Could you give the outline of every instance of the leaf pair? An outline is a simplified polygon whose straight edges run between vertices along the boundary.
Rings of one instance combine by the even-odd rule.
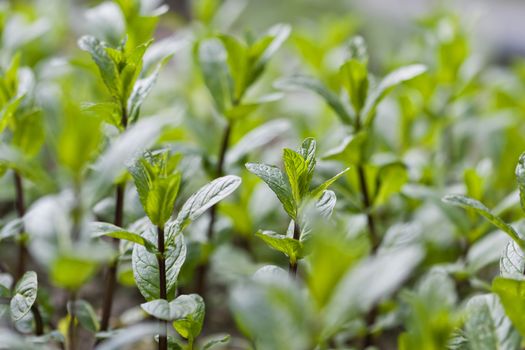
[[[310,190],[311,183],[316,163],[316,141],[312,138],[306,138],[297,152],[289,149],[284,149],[283,153],[284,173],[276,166],[254,163],[247,163],[246,168],[265,182],[276,195],[282,204],[284,209],[292,219],[297,220],[299,209],[306,199],[319,199],[326,189],[349,169],[346,169],[325,182],[313,190]]]
[[[287,255],[291,266],[296,266],[298,260],[304,257],[304,248],[302,239],[306,235],[301,235],[301,227],[297,223],[301,218],[299,212],[303,209],[307,211],[308,204],[315,200],[315,209],[322,215],[327,217],[331,215],[336,202],[335,193],[326,189],[349,169],[346,169],[312,190],[310,190],[316,163],[316,141],[312,138],[306,138],[297,152],[290,149],[284,149],[283,153],[284,173],[277,167],[264,164],[250,163],[246,164],[246,168],[265,182],[276,195],[291,219],[290,228],[285,236],[271,231],[259,231],[256,235],[260,238],[270,247]],[[302,229],[306,229],[308,225],[305,220],[305,225]]]
[[[161,152],[163,153],[149,154],[142,158],[138,159],[129,169],[135,183],[139,197],[145,212],[151,221],[156,226],[163,227],[170,217],[174,208],[174,204],[178,194],[181,180],[181,173],[174,169],[181,157],[174,157],[168,158],[168,152]]]
[[[243,117],[255,109],[258,105],[267,101],[262,100],[258,102],[242,104],[242,100],[247,90],[254,84],[264,71],[267,63],[291,33],[288,25],[281,24],[273,27],[264,35],[253,43],[246,43],[233,36],[224,34],[214,38],[202,41],[197,48],[199,62],[205,83],[213,98],[217,109],[224,115],[231,119]]]
[[[181,336],[193,343],[193,340],[201,333],[205,312],[205,305],[202,297],[196,294],[180,295],[174,300],[170,302],[162,299],[158,299],[150,301],[141,305],[142,309],[150,315],[158,319],[173,322],[173,326]]]
[[[260,231],[256,233],[256,236],[263,240],[267,245],[276,250],[281,252],[290,258],[288,259],[292,265],[295,265],[299,259],[303,258],[303,249],[304,251],[303,243],[299,240],[271,231]]]
[[[208,209],[232,193],[241,184],[241,178],[230,175],[219,178],[204,186],[195,193],[185,202],[176,218],[168,220],[165,224],[166,251],[165,256],[167,291],[168,301],[174,297],[178,275],[186,257],[186,247],[183,236],[180,234],[188,224],[195,220]],[[117,230],[107,224],[101,228],[108,228],[108,232],[103,234],[135,242],[132,255],[132,263],[135,280],[141,293],[148,301],[158,299],[160,295],[159,274],[157,255],[156,237],[158,233],[155,226],[149,225],[147,229],[139,235],[122,230]],[[170,214],[174,207],[170,206]],[[141,186],[136,181],[137,188]]]
[[[135,47],[130,47],[129,41],[116,48],[108,47],[107,44],[92,36],[83,36],[78,42],[79,47],[83,50],[88,52],[97,66],[103,81],[113,99],[113,104],[105,107],[109,114],[108,121],[117,126],[124,128],[130,123],[134,122],[138,117],[138,113],[146,97],[149,93],[157,77],[160,66],[149,76],[139,80],[143,66],[143,58],[147,50],[151,43],[151,41],[141,44]]]
[[[240,177],[230,175],[219,178],[204,186],[191,196],[184,204],[176,218],[166,222],[165,231],[168,239],[168,243],[175,239],[177,235],[183,231],[185,227],[204,213],[208,209],[231,194],[240,185],[241,181]],[[129,241],[144,247],[150,253],[155,254],[159,253],[155,243],[151,240],[145,237],[145,235],[128,230],[109,223],[101,222],[91,222],[89,231],[91,232],[92,237],[99,237],[106,236],[118,239]]]

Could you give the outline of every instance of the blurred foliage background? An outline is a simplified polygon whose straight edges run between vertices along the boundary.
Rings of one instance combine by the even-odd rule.
[[[111,185],[125,183],[124,225],[130,227],[145,215],[130,177],[114,165],[141,149],[164,149],[183,155],[178,167],[183,177],[176,211],[199,188],[219,175],[232,174],[242,177],[242,187],[218,207],[214,237],[207,236],[208,214],[188,227],[185,238],[188,253],[178,279],[180,293],[201,292],[207,308],[203,336],[229,332],[233,337],[225,349],[343,349],[375,346],[380,349],[476,349],[476,324],[468,312],[481,313],[474,302],[491,304],[491,316],[504,319],[506,349],[519,349],[522,335],[511,324],[491,288],[492,278],[501,273],[500,256],[509,250],[509,239],[470,211],[458,210],[440,201],[446,193],[463,193],[481,201],[521,229],[522,214],[515,178],[516,161],[525,149],[525,68],[522,17],[525,7],[520,1],[417,1],[221,0],[165,1],[171,9],[164,13],[162,0],[124,1],[14,0],[0,2],[0,63],[3,72],[0,97],[3,118],[8,118],[14,90],[9,72],[21,67],[17,83],[30,91],[19,109],[25,112],[9,123],[2,121],[2,177],[0,181],[0,263],[4,272],[15,270],[20,239],[28,242],[29,264],[41,277],[38,298],[48,328],[64,335],[70,288],[74,289],[100,313],[105,266],[116,251],[107,240],[76,241],[69,236],[83,221],[112,221],[115,207]],[[319,184],[349,165],[351,170],[332,186],[338,200],[330,223],[312,214],[311,252],[299,265],[300,282],[267,265],[286,267],[289,259],[264,244],[254,233],[263,228],[285,234],[290,220],[272,192],[243,166],[247,161],[281,165],[282,147],[296,149],[306,137],[316,138],[318,161],[313,183]],[[230,125],[208,91],[199,58],[199,44],[223,32],[253,42],[278,22],[291,24],[291,34],[265,67],[262,75],[243,98],[254,106],[237,112],[241,117]],[[78,38],[90,34],[116,48],[125,36],[133,46],[154,38],[155,48],[144,55],[148,75],[160,61],[164,62],[151,93],[140,108],[141,131],[131,135],[114,154],[111,146],[121,141],[122,124],[108,122],[114,115],[106,109],[112,97],[89,54],[79,49]],[[372,87],[391,71],[410,64],[424,64],[428,70],[395,89],[378,106],[366,137],[357,140],[355,125],[344,124],[323,98],[309,91],[283,88],[285,79],[298,74],[312,76],[338,95],[345,95],[339,67],[348,60],[351,38],[361,35],[368,46],[368,73]],[[121,242],[113,326],[125,329],[148,318],[138,306],[143,301],[134,283],[130,247]],[[23,176],[26,210],[24,236],[13,239],[22,215],[14,209],[17,199],[12,172]],[[231,127],[229,147],[221,171],[216,171],[225,126]],[[363,206],[358,170],[362,166],[374,199]],[[369,214],[373,216],[381,244],[370,242]],[[11,328],[28,335],[32,319]],[[93,334],[84,330],[85,348],[93,348]],[[151,348],[151,340],[144,340],[134,348]],[[204,291],[199,278],[204,265],[206,282]],[[130,4],[142,4],[137,16]]]

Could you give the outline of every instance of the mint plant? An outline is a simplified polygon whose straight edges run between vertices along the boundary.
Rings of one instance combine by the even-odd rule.
[[[258,231],[257,236],[270,246],[288,256],[289,260],[289,272],[293,275],[297,274],[298,261],[304,256],[303,241],[305,237],[301,229],[306,221],[304,210],[307,204],[312,201],[319,202],[318,206],[326,213],[330,214],[335,206],[335,193],[328,190],[329,186],[345,173],[348,168],[333,177],[315,188],[311,189],[311,184],[316,164],[316,141],[312,138],[306,138],[297,151],[285,148],[283,152],[284,173],[277,167],[264,164],[252,163],[247,163],[246,168],[265,182],[276,195],[291,220],[289,228],[285,236],[271,231]]]
[[[198,62],[206,85],[213,99],[215,108],[225,120],[226,124],[222,136],[214,169],[211,173],[211,177],[219,177],[223,175],[224,171],[226,156],[231,143],[231,136],[234,125],[241,122],[262,105],[275,101],[278,95],[267,95],[254,100],[247,99],[246,95],[264,72],[269,61],[290,34],[290,29],[288,25],[280,24],[271,28],[262,36],[256,40],[249,40],[245,42],[232,35],[223,34],[201,41],[196,48]],[[210,211],[210,219],[207,232],[207,238],[212,240],[216,218],[216,208],[212,207]],[[197,289],[202,292],[205,288],[205,282],[207,268],[205,264],[199,271]]]
[[[145,36],[149,39],[148,33],[152,34],[156,21],[156,16],[144,18],[138,16],[137,4],[131,7],[124,2],[119,2],[128,23],[128,28],[135,31],[115,48],[111,47],[106,43],[91,36],[84,36],[79,41],[80,48],[89,52],[97,66],[101,77],[111,97],[111,102],[95,103],[87,107],[106,114],[107,122],[121,130],[126,130],[128,126],[136,122],[139,116],[141,107],[155,82],[162,64],[168,60],[172,53],[169,51],[161,56],[160,61],[152,71],[144,70],[144,56],[152,40],[138,43],[136,42]],[[116,285],[117,263],[116,259],[108,268],[107,277],[107,286],[100,329],[103,331],[108,330],[113,301],[113,296]],[[116,179],[114,225],[121,227],[124,223],[124,208],[126,185],[125,178]],[[137,16],[149,24],[139,24]],[[146,62],[146,68],[150,68],[153,62]]]
[[[187,348],[192,350],[195,338],[199,335],[204,317],[204,303],[201,297],[196,294],[176,296],[177,277],[186,257],[186,248],[182,234],[185,227],[222,199],[232,193],[240,185],[240,178],[233,176],[220,177],[202,188],[189,198],[182,207],[176,219],[171,219],[181,182],[181,173],[175,169],[181,157],[169,157],[167,152],[145,154],[145,158],[140,158],[129,169],[135,183],[140,200],[148,219],[142,226],[143,231],[137,233],[128,231],[116,226],[102,223],[95,225],[96,236],[104,235],[134,242],[132,259],[134,276],[139,290],[148,302],[141,305],[144,311],[163,322],[159,331],[158,344],[159,349],[168,349],[168,322],[172,322],[178,333],[188,341]]]
[[[325,158],[337,160],[348,166],[354,166],[357,174],[357,185],[361,194],[362,210],[366,214],[369,233],[374,250],[379,246],[381,238],[373,214],[374,206],[382,204],[387,197],[399,189],[406,178],[404,175],[394,177],[386,175],[393,169],[401,167],[401,173],[403,165],[398,163],[389,163],[379,166],[370,163],[370,139],[373,133],[373,125],[378,105],[396,85],[420,75],[425,71],[425,67],[421,65],[413,65],[401,68],[389,74],[374,86],[371,86],[367,65],[368,61],[368,53],[362,37],[356,37],[349,44],[349,57],[339,69],[339,78],[340,88],[345,90],[346,96],[342,99],[322,83],[311,77],[298,75],[287,78],[277,83],[282,89],[308,89],[320,95],[335,113],[343,125],[351,127],[352,132],[341,143],[338,147],[328,152]],[[374,193],[370,193],[372,187],[372,183],[379,184]]]

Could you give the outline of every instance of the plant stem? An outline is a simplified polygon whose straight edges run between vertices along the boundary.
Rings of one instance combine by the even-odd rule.
[[[297,261],[292,262],[290,259],[289,266],[289,272],[291,276],[296,277],[297,273],[297,270],[298,266]],[[299,240],[301,236],[301,232],[300,227],[296,220],[294,220],[294,226],[293,239],[298,240]]]
[[[35,301],[36,302],[32,305],[31,309],[35,323],[35,333],[38,337],[39,336],[44,334],[44,329],[43,320],[38,307],[38,303]]]
[[[107,268],[106,277],[106,286],[104,294],[102,314],[100,326],[100,331],[107,331],[109,327],[109,323],[111,316],[114,295],[117,283],[117,276],[118,258],[113,260]],[[115,196],[115,205],[114,224],[119,227],[123,227],[123,214],[125,191],[125,182],[117,184]],[[128,124],[128,114],[127,107],[125,102],[121,102],[121,124],[124,129],[126,129]],[[114,245],[118,245],[118,239],[113,239]]]
[[[126,129],[128,124],[128,113],[126,103],[126,101],[122,101],[121,104],[121,124],[124,129]]]
[[[106,275],[106,285],[103,302],[103,306],[100,331],[106,331],[109,327],[109,320],[110,320],[114,294],[116,287],[116,279],[118,259],[114,259],[108,267]],[[120,183],[116,188],[115,207],[114,224],[119,227],[122,227],[123,223],[123,213],[125,190],[125,183]],[[119,239],[113,239],[116,244]]]
[[[224,164],[226,153],[228,149],[230,141],[232,126],[233,126],[231,122],[228,122],[224,131],[218,157],[215,173],[215,177],[217,178],[222,176],[224,172]],[[207,262],[197,268],[197,293],[203,296],[206,288],[205,284],[208,266]],[[217,211],[217,206],[215,205],[210,208],[209,213],[210,218],[207,230],[207,235],[208,241],[212,239],[214,232],[214,227],[216,219]]]
[[[67,335],[67,349],[70,350],[76,350],[76,320],[75,305],[77,294],[76,296],[76,291],[71,291],[70,294],[69,298],[69,302],[71,306],[69,312],[70,312],[69,316],[70,316]]]
[[[364,167],[360,164],[358,167],[358,174],[360,186],[361,191],[363,200],[363,206],[366,213],[368,230],[369,230],[370,238],[372,245],[372,252],[376,251],[380,243],[380,239],[377,233],[376,228],[375,221],[373,216],[370,210],[372,205],[370,197],[368,190],[368,185],[366,179]],[[375,322],[378,312],[377,306],[374,306],[366,316],[367,332],[363,341],[363,349],[374,345],[374,341],[373,334],[369,330],[370,328]]]
[[[157,226],[157,230],[158,242],[158,247],[159,253],[157,256],[158,265],[159,269],[159,277],[160,299],[167,300],[167,286],[166,279],[165,256],[164,257],[165,250],[165,246],[164,227]],[[158,350],[168,350],[167,335],[168,325],[167,321],[160,321],[161,325],[161,330],[159,336]]]
[[[376,229],[375,221],[371,212],[371,201],[370,196],[368,190],[368,185],[366,179],[364,168],[362,165],[359,165],[357,169],[358,173],[360,188],[362,195],[363,205],[367,220],[367,224],[369,232],[372,245],[372,250],[374,253],[380,244],[380,240],[378,235]]]
[[[19,232],[19,237],[18,246],[19,250],[17,266],[16,271],[16,279],[18,280],[22,277],[26,270],[26,265],[27,249],[23,235],[24,231],[24,226],[22,225]],[[23,219],[25,212],[25,203],[24,196],[22,179],[19,173],[16,170],[14,173],[15,191],[16,197],[15,203],[17,214],[20,219]]]
[[[23,235],[25,230],[24,225],[22,224],[19,232],[20,238],[18,244],[19,249],[16,279],[19,280],[23,276],[26,270],[26,260],[28,253]],[[20,219],[23,219],[25,212],[25,204],[22,178],[16,170],[14,173],[15,190],[16,194],[16,208],[17,214]],[[31,309],[35,323],[35,334],[38,336],[44,334],[44,328],[41,314],[38,307],[36,300]]]

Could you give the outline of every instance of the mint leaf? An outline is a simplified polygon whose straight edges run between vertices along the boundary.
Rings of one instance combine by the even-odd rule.
[[[280,169],[274,166],[264,164],[252,163],[247,163],[246,168],[252,173],[257,176],[267,184],[276,195],[282,204],[284,209],[290,215],[291,219],[296,217],[296,205],[295,205],[291,187],[288,181]]]
[[[13,321],[17,321],[23,318],[31,309],[36,300],[37,296],[38,285],[37,276],[36,272],[32,271],[27,271],[17,283],[15,287],[13,296],[10,302],[10,309],[11,317]]]

